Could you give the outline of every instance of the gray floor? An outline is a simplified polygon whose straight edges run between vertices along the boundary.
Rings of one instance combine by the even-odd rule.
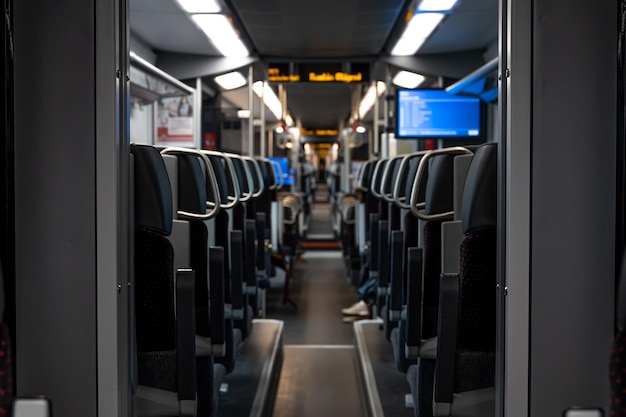
[[[301,263],[296,264],[291,286],[291,298],[296,305],[282,304],[282,289],[273,289],[268,292],[267,298],[268,302],[267,317],[285,321],[283,339],[285,344],[337,344],[342,345],[353,344],[353,330],[351,324],[345,322],[341,313],[341,309],[358,301],[356,290],[348,285],[345,266],[339,251],[325,252],[313,251],[304,255]]]
[[[333,235],[332,219],[331,214],[331,205],[326,203],[313,203],[311,210],[311,220],[309,224],[307,237],[313,238],[317,235],[328,236],[332,237]]]
[[[340,310],[358,301],[358,296],[355,288],[349,285],[347,271],[340,250],[326,251],[307,250],[301,258],[296,262],[291,283],[291,299],[297,305],[282,304],[282,288],[270,289],[267,295],[267,317],[285,321],[283,339],[285,344],[329,344],[350,345],[354,343],[352,324],[345,322]],[[332,235],[331,208],[330,204],[314,204],[312,210],[310,230],[320,234]]]
[[[228,385],[228,392],[224,394],[220,398],[217,410],[217,417],[242,417],[251,415],[252,408],[259,405],[258,401],[266,401],[265,407],[271,408],[271,396],[257,398],[257,392],[260,384],[269,384],[268,391],[276,390],[276,379],[280,371],[280,362],[282,356],[275,358],[275,369],[267,368],[268,360],[271,356],[274,345],[279,337],[280,324],[270,320],[257,320],[253,325],[253,330],[250,336],[242,346],[237,359],[235,370],[230,374],[226,376],[223,382]]]
[[[349,285],[346,268],[340,251],[307,251],[295,266],[291,296],[296,305],[282,304],[282,289],[276,287],[267,291],[267,318],[284,321],[282,337],[283,342],[282,367],[277,384],[277,392],[274,402],[273,417],[312,417],[324,416],[359,417],[367,415],[365,395],[358,366],[353,321],[345,318],[341,313],[341,309],[357,301],[356,289]],[[391,346],[375,325],[365,333],[365,337],[384,413],[388,417],[413,416],[412,410],[404,408],[404,394],[409,392],[405,376],[394,368]],[[232,389],[220,401],[218,416],[224,417],[248,416],[256,388],[250,384],[249,374],[259,374],[262,366],[260,360],[240,360],[235,372],[227,377]],[[314,207],[312,227],[323,233],[330,227],[329,218],[330,206],[321,204]],[[267,347],[244,346],[242,357],[262,357]]]
[[[350,345],[317,346],[293,345],[284,347],[284,360],[275,404],[273,417],[360,417],[368,415],[364,403],[356,368],[354,347]]]
[[[285,345],[283,362],[275,404],[273,417],[359,417],[367,415],[357,364],[352,322],[345,322],[340,310],[358,300],[355,289],[348,284],[346,268],[340,250],[332,251],[307,251],[296,265],[292,282],[292,298],[297,307],[280,303],[282,292],[273,290],[268,293],[268,317],[284,320],[283,340]],[[330,219],[330,206],[326,204],[313,205],[310,231],[319,234],[332,234]]]
[[[410,387],[403,372],[399,371],[395,363],[393,349],[391,343],[387,341],[381,328],[381,324],[373,323],[367,323],[362,326],[367,349],[374,374],[383,412],[385,416],[394,417],[414,417],[414,409],[405,407],[405,395],[410,394]]]

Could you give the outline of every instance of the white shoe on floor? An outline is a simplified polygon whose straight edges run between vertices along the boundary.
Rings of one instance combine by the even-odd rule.
[[[365,317],[370,316],[370,309],[367,303],[361,300],[350,307],[342,309],[342,314],[347,315]]]

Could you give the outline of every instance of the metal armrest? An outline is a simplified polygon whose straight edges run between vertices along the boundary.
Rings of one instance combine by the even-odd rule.
[[[225,356],[225,314],[224,285],[224,251],[222,247],[211,247],[209,250],[209,272],[210,294],[210,329],[212,349],[214,356]]]
[[[405,356],[409,359],[415,359],[419,356],[419,352],[421,343],[422,295],[423,280],[422,261],[422,248],[409,248],[407,252],[408,261],[407,266],[407,341],[405,349]]]
[[[232,230],[231,233],[231,295],[232,315],[234,320],[242,320],[244,315],[243,274],[243,265],[241,261],[244,257],[243,246],[243,233],[239,230]]]
[[[379,241],[378,248],[378,265],[379,269],[378,292],[378,303],[380,309],[385,305],[385,303],[389,285],[389,269],[390,265],[389,252],[389,224],[388,220],[381,220],[378,224],[378,231],[379,229],[378,237]]]
[[[257,286],[256,269],[256,265],[255,260],[257,239],[256,232],[256,221],[251,219],[246,220],[245,249],[244,257],[245,271],[246,293],[249,295],[256,295]]]
[[[266,218],[266,214],[262,212],[256,212],[256,234],[257,238],[256,253],[256,267],[257,271],[265,271],[265,238]]]
[[[403,258],[404,240],[403,231],[393,231],[391,235],[391,251],[390,283],[389,306],[389,321],[399,321],[404,297],[403,291],[404,289]]]
[[[434,399],[437,408],[450,407],[453,401],[454,387],[454,376],[456,344],[458,312],[459,292],[459,274],[442,274],[440,284],[438,335],[437,358],[435,372]]]
[[[370,251],[370,273],[374,272],[378,273],[379,269],[379,239],[378,218],[378,214],[372,213],[370,215],[370,230],[371,236],[370,240],[371,244]]]
[[[176,274],[176,327],[177,347],[176,351],[177,359],[177,375],[178,397],[178,401],[196,401],[196,366],[195,362],[196,358],[195,351],[195,304],[194,281],[194,271],[190,269],[179,269]]]

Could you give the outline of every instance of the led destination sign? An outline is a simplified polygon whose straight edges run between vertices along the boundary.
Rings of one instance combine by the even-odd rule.
[[[337,136],[338,134],[338,130],[336,129],[309,129],[303,128],[300,130],[300,134],[304,136]]]
[[[369,73],[370,63],[363,63],[338,62],[334,63],[269,63],[267,77],[269,82],[282,83],[296,83],[300,82],[323,83],[360,83],[369,81]]]

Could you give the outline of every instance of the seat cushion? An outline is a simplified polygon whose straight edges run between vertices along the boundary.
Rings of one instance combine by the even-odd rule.
[[[417,364],[409,366],[407,373],[407,380],[411,388],[416,416],[423,417],[433,417],[433,388],[435,369],[435,360],[419,358]]]

